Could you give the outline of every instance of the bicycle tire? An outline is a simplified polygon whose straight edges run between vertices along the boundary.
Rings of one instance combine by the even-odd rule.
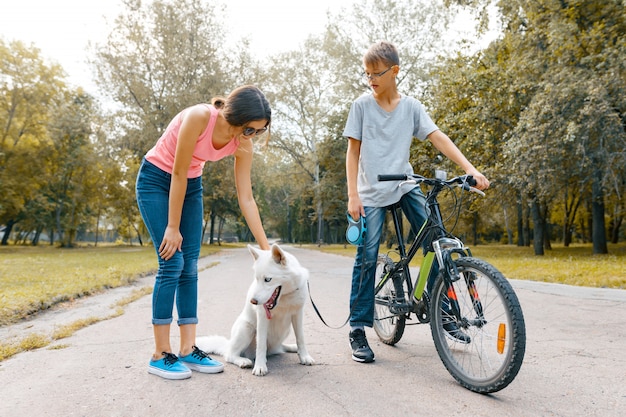
[[[485,394],[499,391],[506,387],[514,380],[520,369],[524,358],[526,342],[526,333],[523,313],[518,299],[509,282],[495,267],[484,261],[470,257],[461,257],[453,261],[458,269],[460,277],[453,285],[461,315],[465,320],[481,319],[473,304],[468,282],[473,282],[480,301],[484,319],[481,324],[476,323],[467,325],[460,323],[458,327],[472,339],[468,344],[461,343],[444,330],[443,323],[450,315],[444,307],[449,302],[447,289],[443,279],[439,276],[434,286],[431,301],[431,333],[439,356],[450,374],[464,387],[474,392]]]
[[[397,275],[389,278],[375,295],[374,316],[373,328],[381,341],[388,345],[395,345],[402,337],[404,332],[406,321],[406,315],[394,313],[390,310],[390,304],[401,302],[406,303],[406,296],[408,293],[408,288],[404,288],[403,279]],[[393,261],[386,255],[378,255],[375,276],[375,286],[377,287],[382,278],[388,273],[394,265]]]

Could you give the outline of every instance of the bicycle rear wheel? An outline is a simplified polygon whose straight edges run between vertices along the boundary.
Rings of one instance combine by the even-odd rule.
[[[431,332],[438,353],[448,371],[465,388],[478,393],[490,393],[499,391],[509,385],[514,379],[519,371],[524,357],[526,341],[525,325],[522,310],[517,297],[508,281],[496,268],[481,260],[469,257],[461,257],[454,261],[461,277],[448,288],[440,275],[434,286],[431,302]],[[450,303],[456,298],[462,320],[456,323],[459,329],[472,339],[464,343],[445,331],[444,324],[456,319],[450,313]]]
[[[397,305],[406,305],[406,296],[408,293],[408,289],[404,288],[404,280],[398,275],[396,275],[386,278],[393,265],[393,261],[386,255],[379,255],[377,260],[375,276],[375,286],[377,288],[382,279],[387,280],[375,295],[375,303],[373,328],[382,342],[389,345],[394,345],[402,338],[405,328],[406,316],[397,312],[392,312]]]

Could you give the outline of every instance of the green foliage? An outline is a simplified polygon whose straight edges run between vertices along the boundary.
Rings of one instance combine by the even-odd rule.
[[[36,211],[47,203],[38,194],[48,181],[41,169],[46,167],[42,160],[48,153],[51,143],[46,124],[55,116],[51,110],[56,104],[64,101],[65,86],[61,68],[57,65],[46,65],[37,48],[25,46],[21,41],[14,41],[7,44],[0,38],[0,224],[9,228],[30,216],[30,212]],[[7,244],[8,234],[3,235],[3,244]]]
[[[492,180],[497,192],[497,202],[489,198],[492,213],[498,205],[509,212],[519,203],[532,208],[536,251],[541,252],[551,211],[562,213],[561,220],[563,242],[568,245],[580,220],[582,206],[588,204],[594,207],[587,212],[593,219],[594,252],[605,252],[604,200],[611,205],[612,242],[617,242],[616,225],[621,225],[626,205],[623,189],[626,181],[626,148],[624,91],[626,87],[626,75],[623,58],[626,51],[623,34],[626,30],[622,1],[573,1],[539,0],[531,2],[498,2],[503,25],[503,36],[477,55],[452,57],[439,67],[434,76],[440,81],[433,85],[432,100],[440,126],[446,127],[462,149]],[[469,2],[475,7],[489,5],[489,1]]]
[[[183,108],[226,93],[238,84],[257,83],[270,99],[273,111],[270,145],[256,147],[252,184],[268,234],[290,241],[342,242],[345,208],[345,139],[341,136],[351,101],[368,89],[360,80],[362,52],[374,41],[385,39],[395,43],[401,54],[400,91],[424,100],[436,123],[493,183],[485,198],[473,199],[465,208],[457,232],[483,242],[506,240],[527,246],[532,238],[540,254],[556,236],[564,243],[594,241],[594,251],[605,252],[607,238],[614,243],[624,238],[623,218],[626,211],[626,144],[624,115],[626,111],[626,28],[623,0],[568,1],[422,0],[366,0],[329,17],[325,32],[310,36],[299,48],[255,61],[246,41],[229,49],[223,45],[229,30],[219,23],[223,7],[204,0],[138,2],[127,0],[106,41],[90,50],[98,84],[106,98],[114,103],[106,112],[81,90],[67,88],[61,67],[45,64],[36,48],[0,40],[0,225],[5,226],[2,243],[38,244],[43,234],[65,246],[72,246],[78,236],[107,234],[124,242],[143,244],[147,236],[135,203],[134,184],[141,157],[157,140],[173,116]],[[238,211],[230,159],[205,165],[205,233],[215,241],[227,226],[237,231],[241,240],[250,234]],[[446,49],[445,27],[461,9],[476,18],[476,29],[483,30],[495,11],[502,25],[500,37],[480,51]],[[436,168],[457,171],[447,160],[438,164],[436,151],[430,144],[415,141],[410,156],[416,171],[428,175]]]
[[[219,18],[221,8],[210,2],[199,0],[159,0],[152,2],[141,2],[125,0],[126,9],[117,19],[106,43],[96,47],[93,63],[98,75],[96,79],[105,94],[123,107],[117,116],[123,136],[121,141],[124,148],[130,150],[137,158],[141,158],[163,132],[174,115],[184,108],[198,103],[207,102],[214,96],[222,95],[231,87],[232,76],[222,63],[228,59],[223,46],[225,33]]]

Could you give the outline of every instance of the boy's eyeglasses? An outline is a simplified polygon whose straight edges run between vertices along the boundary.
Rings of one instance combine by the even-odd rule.
[[[258,129],[256,129],[252,127],[245,127],[243,130],[242,135],[247,137],[256,136],[265,132],[268,128],[266,125],[265,127]]]
[[[376,79],[374,78],[379,78],[395,66],[396,65],[394,65],[379,73],[367,74],[369,73],[363,72],[362,75],[363,77],[366,81]]]

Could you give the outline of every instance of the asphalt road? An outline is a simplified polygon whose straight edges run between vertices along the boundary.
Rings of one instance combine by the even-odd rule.
[[[427,325],[408,326],[401,341],[394,348],[378,342],[374,332],[368,329],[368,338],[376,356],[376,363],[362,365],[351,360],[347,327],[339,327],[346,321],[352,259],[293,247],[286,247],[311,272],[310,285],[312,297],[330,328],[320,321],[309,302],[306,306],[305,322],[308,350],[318,363],[310,367],[299,365],[296,354],[285,354],[269,358],[269,374],[264,377],[253,376],[250,369],[241,369],[227,363],[225,373],[214,375],[194,374],[191,379],[171,382],[147,373],[147,364],[152,351],[151,298],[146,296],[126,306],[124,315],[94,324],[46,348],[22,353],[0,363],[0,416],[91,416],[401,416],[626,416],[626,291],[584,288],[511,280],[524,310],[527,330],[527,351],[520,373],[510,386],[492,395],[475,394],[459,386],[447,372],[438,358]],[[252,258],[246,249],[234,249],[202,259],[199,286],[199,335],[214,334],[229,335],[231,326],[246,301],[245,294],[251,279]],[[31,321],[0,329],[0,337],[4,340],[31,332],[50,332],[57,326],[91,316],[106,316],[114,310],[114,302],[128,295],[132,287],[110,291],[42,315]],[[134,286],[150,285],[154,277],[146,277]],[[174,333],[173,346],[178,348],[178,337]]]

